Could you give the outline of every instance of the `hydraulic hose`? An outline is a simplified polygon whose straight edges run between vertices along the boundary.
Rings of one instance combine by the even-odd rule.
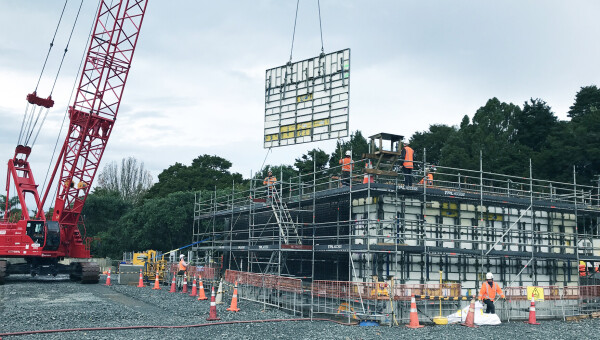
[[[7,336],[32,335],[36,334],[59,333],[85,331],[102,331],[119,330],[142,329],[166,329],[189,328],[193,328],[209,326],[237,324],[257,323],[278,322],[284,322],[288,321],[292,322],[311,321],[311,318],[296,318],[292,319],[274,319],[254,320],[232,321],[213,322],[200,324],[186,325],[147,325],[131,326],[109,327],[78,328],[64,329],[40,330],[17,332],[0,333],[0,337]],[[313,321],[326,321],[348,326],[354,324],[322,318],[313,318]]]

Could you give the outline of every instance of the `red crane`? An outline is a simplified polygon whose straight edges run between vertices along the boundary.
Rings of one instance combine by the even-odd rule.
[[[117,116],[146,9],[147,0],[132,0],[110,1],[101,0],[73,105],[68,110],[70,121],[68,132],[44,195],[41,200],[28,160],[32,148],[25,145],[17,145],[13,159],[9,159],[6,189],[7,195],[4,220],[0,222],[0,257],[24,258],[26,263],[19,265],[11,265],[6,261],[0,261],[0,283],[4,283],[4,277],[11,273],[48,274],[69,273],[72,280],[79,280],[84,283],[96,283],[99,279],[99,269],[96,263],[86,261],[72,262],[69,267],[58,262],[66,257],[82,259],[90,259],[90,251],[79,230],[80,215],[97,171]],[[8,200],[12,179],[22,210],[21,219],[15,223],[8,222]],[[45,219],[43,206],[57,173],[59,174],[57,194],[51,221]],[[40,99],[35,92],[27,96],[29,104],[47,107],[54,104],[48,102],[52,98]],[[25,198],[26,194],[32,194],[36,203],[37,215],[30,219]]]

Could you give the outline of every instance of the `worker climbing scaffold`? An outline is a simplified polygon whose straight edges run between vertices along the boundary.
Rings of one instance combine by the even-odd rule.
[[[266,185],[266,192],[265,192],[267,200],[268,203],[272,201],[273,196],[276,189],[276,186],[277,178],[273,175],[271,170],[268,171],[268,176],[264,179],[263,184]]]

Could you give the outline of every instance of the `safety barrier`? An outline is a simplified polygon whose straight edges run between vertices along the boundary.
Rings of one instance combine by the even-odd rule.
[[[308,311],[314,315],[321,314],[336,315],[347,317],[349,321],[360,319],[377,319],[384,323],[396,324],[409,321],[410,299],[413,294],[417,299],[418,310],[426,320],[438,315],[440,302],[442,306],[442,314],[447,315],[465,307],[474,296],[461,296],[461,284],[456,283],[434,284],[404,284],[384,282],[357,282],[316,280],[312,283],[306,282],[303,290],[301,280],[292,278],[256,273],[247,273],[228,270],[225,274],[226,281],[245,285],[247,293],[254,293],[253,297],[246,295],[247,299],[299,312]],[[536,294],[543,295],[544,300],[538,300],[536,306],[539,319],[562,319],[574,315],[594,312],[600,308],[600,286],[539,286],[534,288]],[[527,319],[531,296],[528,296],[528,287],[504,287],[504,293],[508,299],[496,302],[496,309],[502,320]],[[284,293],[294,293],[293,297],[280,295]],[[294,300],[295,304],[290,304],[290,299]]]
[[[297,315],[318,317],[319,314],[347,318],[348,322],[364,319],[369,320],[377,320],[382,324],[401,325],[409,321],[410,313],[410,298],[414,295],[419,315],[423,317],[422,322],[426,322],[438,315],[441,306],[443,315],[448,315],[468,305],[469,300],[477,296],[461,296],[461,285],[457,283],[435,284],[404,284],[385,282],[358,282],[317,280],[303,283],[301,279],[267,274],[226,270],[223,277],[224,294],[231,295],[233,291],[233,284],[238,283],[238,298],[256,302],[266,307],[282,309]],[[531,295],[536,295],[536,310],[538,319],[567,319],[585,315],[600,316],[600,286],[558,286],[519,287],[503,287],[507,299],[496,301],[496,312],[503,321],[524,320],[528,318]],[[202,274],[205,289],[219,284],[218,269],[210,267],[191,266],[187,269],[191,276]],[[178,267],[174,264],[169,266],[171,274],[175,274]]]
[[[302,280],[298,279],[273,275],[258,273],[254,273],[226,270],[224,277],[224,281],[230,286],[237,282],[238,286],[238,298],[261,303],[265,306],[270,306],[290,311],[295,315],[302,312]]]

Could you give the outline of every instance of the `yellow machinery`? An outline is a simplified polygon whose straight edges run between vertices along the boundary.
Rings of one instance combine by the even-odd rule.
[[[167,266],[167,262],[162,254],[155,250],[148,250],[143,252],[134,252],[132,262],[133,265],[144,266],[143,274],[145,278],[151,281],[154,280],[158,270],[159,280],[162,281],[165,279],[165,275],[168,270]]]

